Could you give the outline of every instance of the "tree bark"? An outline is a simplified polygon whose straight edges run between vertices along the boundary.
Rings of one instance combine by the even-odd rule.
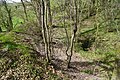
[[[7,19],[8,22],[7,27],[8,31],[11,31],[13,29],[13,25],[11,13],[11,9],[8,9],[8,6],[5,0],[3,0],[3,4],[7,13],[8,17],[8,21]]]
[[[42,16],[41,14],[42,18],[42,30],[43,38],[45,46],[45,50],[47,62],[49,63],[50,61],[48,48],[48,44],[47,40],[46,29],[47,25],[45,25],[45,4],[44,0],[42,0],[41,4],[42,2]]]
[[[73,53],[74,40],[76,35],[77,29],[78,20],[77,16],[78,18],[77,11],[77,2],[78,1],[74,0],[74,9],[75,13],[75,17],[74,21],[75,19],[75,24],[73,28],[73,33],[71,38],[70,47],[70,55],[67,56],[67,62],[68,60],[67,68],[70,68],[70,63]]]
[[[26,21],[28,21],[27,10],[26,12],[26,7],[23,0],[21,0],[22,5],[23,5],[25,17],[26,17]]]

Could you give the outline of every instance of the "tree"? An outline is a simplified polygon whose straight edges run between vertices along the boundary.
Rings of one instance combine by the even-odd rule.
[[[72,17],[70,18],[74,21],[74,25],[72,29],[73,29],[72,32],[70,44],[69,49],[70,47],[70,54],[67,54],[67,68],[71,67],[70,66],[70,62],[73,54],[74,40],[76,35],[78,22],[78,11],[77,4],[77,0],[75,0],[73,1],[74,7],[72,11],[76,14],[75,15],[73,19]],[[69,1],[72,3],[72,0]],[[71,11],[70,12],[71,14]],[[72,28],[72,25],[71,26]]]
[[[23,6],[24,12],[26,19],[26,21],[28,21],[27,10],[26,12],[26,7],[23,0],[21,0],[21,2]]]
[[[48,43],[49,35],[47,23],[47,9],[45,5],[45,1],[43,0],[41,2],[41,12],[42,10],[41,14],[42,12],[41,16],[42,26],[41,24],[42,28],[43,40],[44,40],[45,48],[46,57],[48,64],[50,62],[50,58],[49,53],[50,53],[49,48],[50,50],[49,45],[49,41]]]
[[[11,9],[9,9],[7,4],[5,0],[3,0],[3,4],[7,13],[7,18],[8,16],[7,23],[7,30],[10,31],[13,29],[13,25],[11,13]]]
[[[47,38],[48,46],[49,56],[51,57],[52,54],[50,53],[54,52],[51,50],[53,50],[51,42],[52,42],[52,34],[51,36],[52,32],[52,17],[51,13],[50,0],[47,0],[45,1],[46,5],[46,28]]]

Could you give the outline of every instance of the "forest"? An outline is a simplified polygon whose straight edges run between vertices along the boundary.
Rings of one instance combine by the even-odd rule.
[[[0,0],[0,80],[120,80],[120,0],[19,0]]]

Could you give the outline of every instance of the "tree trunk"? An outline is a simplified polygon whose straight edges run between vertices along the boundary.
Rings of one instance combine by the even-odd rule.
[[[49,63],[50,61],[48,48],[48,44],[47,40],[46,29],[47,25],[45,25],[45,4],[44,0],[42,0],[42,11],[41,9],[42,13],[42,16],[41,14],[42,17],[41,16],[42,19],[42,32],[45,46],[45,50],[47,62]]]
[[[27,10],[26,12],[26,7],[23,1],[24,0],[21,0],[22,5],[23,5],[25,17],[26,17],[26,21],[28,21]]]
[[[75,19],[75,24],[73,28],[73,33],[71,38],[70,47],[70,55],[67,56],[67,61],[68,63],[67,68],[70,68],[70,63],[73,53],[74,40],[76,35],[77,29],[78,20],[77,16],[78,18],[77,11],[77,2],[78,1],[74,0],[74,9],[75,13],[75,17],[74,21]]]
[[[10,31],[13,29],[13,25],[11,13],[11,9],[8,9],[8,6],[5,0],[3,2],[3,4],[8,15],[8,21],[7,19],[8,23],[7,26],[8,24],[7,28],[9,32]]]
[[[51,56],[52,48],[51,44],[49,44],[53,41],[51,41],[52,39],[52,35],[51,37],[52,31],[52,18],[50,4],[50,0],[46,0],[46,22],[47,28],[46,26],[47,32],[47,38],[48,44],[49,56]]]

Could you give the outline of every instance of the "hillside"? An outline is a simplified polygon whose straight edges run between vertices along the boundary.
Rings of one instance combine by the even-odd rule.
[[[30,2],[23,0],[18,3],[8,3],[4,0],[3,4],[0,4],[0,80],[119,80],[120,78],[120,0],[31,0]]]

